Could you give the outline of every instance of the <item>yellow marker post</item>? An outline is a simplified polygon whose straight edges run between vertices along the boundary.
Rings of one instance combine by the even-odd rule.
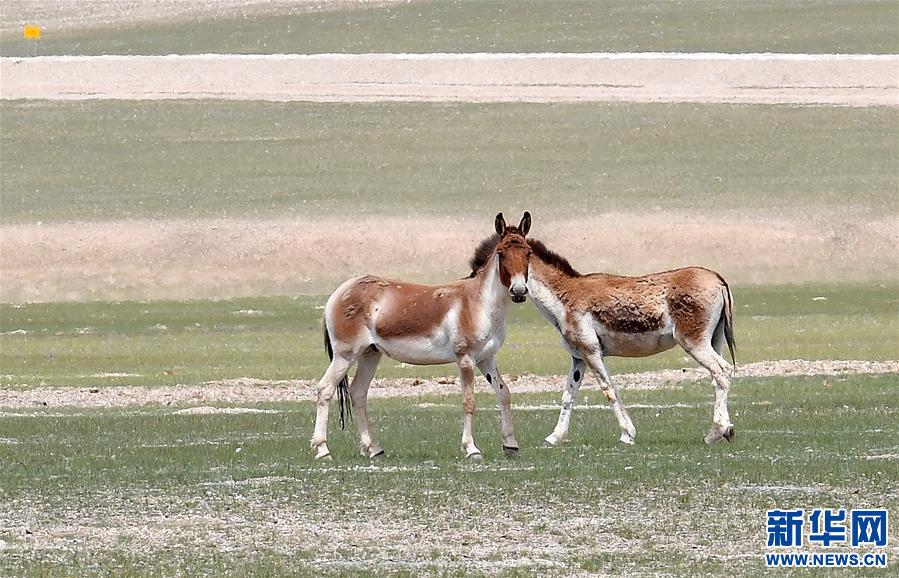
[[[23,35],[26,40],[33,40],[33,55],[36,56],[37,48],[37,42],[41,36],[41,27],[34,25],[25,25],[23,28]]]

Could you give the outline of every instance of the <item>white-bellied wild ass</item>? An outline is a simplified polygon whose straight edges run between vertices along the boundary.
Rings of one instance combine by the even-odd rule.
[[[517,453],[518,445],[513,431],[509,391],[496,366],[495,355],[505,340],[507,314],[510,302],[525,302],[527,291],[528,262],[531,251],[525,238],[532,222],[526,211],[517,227],[508,227],[501,213],[495,217],[495,234],[481,243],[471,261],[472,271],[468,278],[441,285],[422,285],[370,276],[355,277],[342,284],[328,299],[324,315],[324,344],[332,361],[318,385],[315,428],[311,443],[317,459],[330,456],[326,443],[329,406],[336,388],[342,417],[347,393],[359,431],[361,453],[373,459],[384,452],[371,436],[366,407],[369,386],[382,355],[413,365],[457,363],[460,371],[463,400],[462,452],[471,459],[480,459],[481,454],[472,437],[472,420],[475,407],[474,394],[475,366],[482,372],[495,391],[501,409],[501,433],[503,449],[510,456]],[[358,364],[353,382],[347,387],[347,372],[354,362]]]
[[[528,240],[533,252],[530,260],[528,287],[532,299],[540,311],[561,334],[563,346],[572,357],[566,390],[563,395],[561,412],[555,430],[544,439],[548,445],[556,445],[564,440],[568,432],[571,413],[587,366],[596,374],[601,390],[610,403],[621,430],[620,442],[633,444],[636,430],[602,361],[607,356],[642,357],[662,352],[679,345],[710,373],[714,382],[715,398],[712,428],[704,440],[710,444],[724,438],[730,441],[735,432],[729,417],[727,403],[732,368],[722,356],[725,342],[734,361],[734,348],[731,291],[722,276],[708,269],[692,267],[634,277],[597,273],[583,275],[577,272],[565,258],[551,251],[540,241]]]

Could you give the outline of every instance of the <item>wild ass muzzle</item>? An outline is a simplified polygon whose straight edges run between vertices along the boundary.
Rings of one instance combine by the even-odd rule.
[[[704,439],[709,445],[723,438],[729,441],[735,436],[727,405],[732,367],[722,356],[725,343],[734,362],[733,299],[728,285],[720,274],[704,268],[692,267],[634,277],[597,273],[583,275],[576,271],[565,258],[551,251],[540,241],[528,240],[533,252],[530,260],[528,286],[531,297],[542,314],[561,334],[563,346],[572,357],[567,386],[563,394],[561,411],[555,430],[544,439],[548,445],[556,446],[568,436],[571,413],[587,367],[594,373],[621,429],[620,442],[634,444],[636,430],[605,367],[604,358],[609,356],[642,357],[662,352],[679,345],[712,375],[715,394],[712,428]]]
[[[382,355],[413,365],[456,363],[460,371],[463,402],[462,450],[467,457],[478,461],[483,456],[473,440],[472,423],[475,406],[474,392],[475,366],[479,369],[494,389],[500,406],[502,446],[507,456],[515,455],[519,448],[513,432],[510,391],[498,371],[495,355],[504,342],[509,303],[526,301],[530,249],[525,238],[531,225],[530,213],[525,212],[518,226],[507,226],[501,212],[495,219],[495,234],[482,242],[471,260],[471,273],[467,278],[441,285],[421,285],[367,275],[353,278],[342,284],[328,299],[324,315],[324,340],[331,362],[318,386],[315,428],[311,443],[316,459],[331,458],[326,442],[329,405],[336,389],[343,417],[344,401],[348,395],[359,431],[361,453],[370,458],[381,456],[384,450],[372,439],[367,412],[367,398],[370,384]],[[347,385],[347,372],[355,362],[357,367],[352,383]]]

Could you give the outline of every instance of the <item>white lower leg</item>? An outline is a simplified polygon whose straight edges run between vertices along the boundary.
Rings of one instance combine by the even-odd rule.
[[[499,372],[496,366],[495,359],[491,358],[478,364],[479,368],[495,392],[500,411],[501,423],[501,435],[502,445],[506,453],[510,455],[516,451],[519,446],[514,434],[511,405],[511,393]]]
[[[626,409],[620,401],[617,388],[611,381],[610,377],[605,369],[604,365],[600,363],[596,369],[597,376],[602,391],[611,405],[612,411],[615,416],[621,430],[619,441],[624,444],[631,445],[635,444],[636,430]]]
[[[480,456],[481,452],[476,446],[473,440],[472,426],[475,407],[474,392],[474,375],[473,364],[470,359],[466,357],[459,362],[463,399],[463,426],[461,444],[461,448],[463,452],[467,457]]]
[[[325,458],[330,455],[326,442],[327,436],[327,427],[330,403],[339,382],[343,379],[350,364],[346,360],[334,358],[319,383],[316,406],[316,417],[311,446],[315,451],[315,459]]]
[[[612,403],[612,409],[621,429],[621,434],[619,441],[628,445],[633,445],[635,442],[636,430],[628,414],[620,401],[617,400]]]
[[[365,400],[358,401],[354,398],[353,402],[354,406],[354,416],[359,428],[360,438],[360,451],[362,455],[370,458],[375,457],[383,453],[382,449],[372,438],[365,405]]]
[[[472,431],[473,413],[466,412],[463,416],[463,428],[461,444],[462,451],[467,457],[480,456],[481,452],[474,443],[473,438]]]
[[[362,455],[372,458],[384,453],[381,447],[373,441],[370,431],[370,426],[367,414],[367,397],[371,381],[381,357],[380,353],[367,353],[358,362],[356,374],[350,388],[354,417],[360,434],[360,451]]]
[[[732,426],[727,405],[729,388],[719,387],[716,383],[715,392],[715,397],[716,395],[713,419],[715,424],[725,429]]]
[[[563,392],[562,401],[562,405],[556,425],[552,433],[545,438],[546,443],[553,446],[560,444],[567,437],[567,433],[569,429],[570,417],[572,411],[574,395],[570,387]]]
[[[733,427],[728,413],[727,400],[730,387],[730,382],[726,371],[729,367],[727,363],[714,349],[710,344],[706,345],[702,344],[687,350],[698,363],[708,370],[713,380],[713,385],[715,393],[715,401],[713,415],[713,424],[711,429],[704,439],[707,444],[712,444],[723,438],[730,440],[733,434]]]
[[[501,419],[501,437],[503,448],[518,448],[519,446],[514,434],[513,421],[512,423],[511,401],[505,384],[503,384],[503,390],[498,391]],[[504,395],[503,391],[507,392]]]
[[[580,360],[573,359],[571,368],[569,372],[567,385],[562,397],[562,405],[557,423],[552,433],[544,439],[546,443],[553,446],[557,445],[566,439],[570,425],[570,419],[574,405],[576,401],[580,385],[584,376],[584,372],[585,364]]]
[[[334,387],[326,387],[319,391],[316,407],[316,417],[313,435],[311,442],[311,446],[315,451],[315,459],[327,457],[330,453],[326,445],[327,431],[327,425],[329,414],[329,405],[334,391]]]

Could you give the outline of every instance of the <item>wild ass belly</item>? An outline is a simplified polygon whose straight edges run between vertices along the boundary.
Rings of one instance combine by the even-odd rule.
[[[460,352],[468,353],[474,362],[478,363],[495,355],[501,347],[505,338],[505,330],[503,326],[496,328],[490,324],[484,324],[483,329],[474,335],[463,335],[458,322],[458,311],[454,309],[449,311],[441,323],[424,335],[412,335],[390,336],[379,335],[375,326],[371,331],[371,343],[386,355],[398,361],[414,365],[434,365],[458,362]]]
[[[452,339],[444,335],[433,335],[420,337],[405,337],[380,339],[376,336],[372,341],[374,346],[391,358],[400,362],[415,365],[435,365],[456,362],[456,357],[453,351]]]
[[[676,344],[673,333],[673,326],[662,327],[656,330],[634,333],[629,333],[612,331],[600,324],[595,324],[596,332],[599,339],[604,356],[633,357],[642,357],[657,354],[673,348]]]
[[[456,340],[447,335],[434,335],[426,337],[409,337],[385,339],[374,338],[372,344],[385,354],[395,360],[414,365],[434,365],[458,362]],[[476,364],[495,355],[502,345],[505,336],[499,335],[493,335],[482,341],[478,341],[471,344],[468,353]]]

